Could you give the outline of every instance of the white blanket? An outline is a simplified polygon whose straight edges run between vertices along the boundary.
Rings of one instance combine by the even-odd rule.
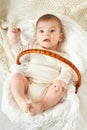
[[[87,31],[86,33],[87,27],[86,23],[87,19],[87,1],[85,0],[70,0],[66,0],[61,3],[61,0],[53,0],[49,1],[45,0],[38,0],[38,3],[33,0],[25,0],[27,1],[22,0],[16,1],[18,0],[11,0],[11,7],[8,12],[7,21],[5,22],[2,21],[0,25],[0,61],[0,65],[3,69],[6,75],[5,78],[7,79],[6,80],[3,88],[2,105],[2,110],[12,122],[17,125],[24,130],[28,130],[32,129],[39,130],[43,129],[44,130],[75,130],[86,130],[87,128],[86,121],[87,123],[87,116],[86,118],[87,112],[87,93],[87,86],[86,88],[87,82],[87,71],[86,73],[87,67],[87,56],[86,58],[87,52]],[[61,103],[52,109],[47,111],[40,115],[34,116],[36,117],[31,117],[26,114],[21,112],[18,108],[13,98],[10,90],[9,79],[11,77],[7,78],[8,74],[10,65],[14,62],[14,58],[11,52],[10,46],[9,43],[9,39],[8,37],[10,28],[19,26],[23,29],[22,40],[27,44],[28,39],[24,37],[25,35],[23,34],[27,34],[30,38],[30,42],[34,40],[33,35],[34,37],[34,26],[33,26],[37,18],[44,13],[52,13],[56,15],[61,18],[66,36],[67,45],[64,45],[62,48],[68,52],[71,55],[73,62],[78,68],[82,74],[82,84],[76,97],[73,92],[69,92],[67,97],[65,101]],[[64,14],[74,19],[86,30],[83,30],[78,24],[69,18],[63,15],[59,15],[58,13]],[[29,18],[32,20],[22,20],[25,18]],[[1,14],[3,15],[5,19],[5,17],[4,13]],[[25,28],[30,29],[26,31],[27,30]],[[31,19],[35,19],[34,21]],[[2,12],[4,12],[3,9]],[[32,30],[32,35],[31,33]]]
[[[5,82],[4,91],[3,89],[2,106],[2,110],[9,118],[12,122],[16,123],[16,125],[21,126],[19,127],[25,130],[34,129],[32,128],[38,129],[40,127],[44,130],[52,129],[58,130],[56,129],[67,130],[76,130],[77,126],[76,124],[78,116],[79,108],[79,102],[78,98],[73,91],[69,91],[67,96],[65,97],[63,101],[62,101],[57,105],[51,109],[50,109],[43,113],[35,116],[31,116],[27,113],[24,113],[20,110],[12,96],[10,88],[10,76]]]
[[[22,112],[21,111],[18,107],[12,96],[10,89],[10,78],[12,77],[10,77],[5,81],[4,90],[3,88],[2,106],[2,111],[8,116],[11,121],[17,124],[20,128],[28,130],[29,129],[39,129],[39,127],[46,130],[51,129],[71,130],[77,130],[79,126],[77,125],[79,121],[78,118],[80,115],[80,106],[78,97],[71,91],[69,91],[67,96],[64,101],[59,104],[53,108],[41,114],[34,117],[30,116],[29,115]],[[65,44],[67,41],[67,44],[62,47],[65,50],[70,54],[74,63],[79,69],[81,73],[83,73],[85,72],[87,68],[85,64],[87,60],[86,59],[84,56],[85,55],[80,55],[79,51],[78,53],[78,47],[80,52],[81,48],[85,50],[85,46],[86,42],[85,41],[87,37],[86,36],[86,32],[80,28],[80,26],[70,19],[65,16],[61,15],[58,15],[62,21],[63,25],[63,27],[66,37],[66,39]],[[22,24],[21,22],[18,26],[19,26],[23,29],[25,24],[27,29],[27,27],[28,27],[32,29],[32,23],[33,24],[34,24],[34,21],[26,21],[25,22],[24,24],[24,20]],[[31,35],[31,40],[30,38],[29,40],[25,38],[25,35],[22,34],[22,41],[23,39],[24,38],[30,43],[34,35],[34,30],[32,34],[28,32],[31,30],[29,28],[27,35]],[[26,25],[26,22],[29,23],[29,25],[27,23],[27,26]],[[25,32],[23,31],[24,34],[26,31],[26,29],[25,28]],[[86,54],[86,51],[84,51],[84,54]],[[80,47],[78,45],[79,43]],[[75,28],[72,27],[74,26]],[[82,85],[83,87],[83,82]],[[30,40],[30,42],[28,41]],[[83,68],[84,66],[84,70]],[[34,26],[33,27],[34,29]],[[82,35],[83,34],[85,35]],[[26,43],[27,45],[27,42]]]

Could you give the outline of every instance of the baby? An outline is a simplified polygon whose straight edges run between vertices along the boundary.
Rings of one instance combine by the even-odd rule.
[[[11,84],[11,90],[14,98],[21,110],[25,112],[29,112],[31,115],[35,115],[47,110],[51,108],[60,102],[67,92],[67,90],[73,82],[72,80],[73,78],[73,73],[72,69],[65,64],[58,60],[48,56],[39,54],[29,54],[29,56],[25,56],[28,58],[21,57],[22,61],[21,65],[16,65],[17,67],[18,72],[14,73],[12,77]],[[36,27],[36,40],[35,44],[32,45],[32,48],[43,49],[59,54],[64,57],[69,58],[69,55],[63,52],[57,51],[59,50],[59,46],[63,43],[64,38],[64,34],[62,28],[62,24],[59,18],[51,14],[47,14],[42,16],[37,20]],[[25,46],[24,46],[20,43],[20,39],[21,29],[17,28],[18,29],[13,29],[11,32],[11,44],[13,51],[16,57],[22,50],[26,49],[30,49],[29,45]]]

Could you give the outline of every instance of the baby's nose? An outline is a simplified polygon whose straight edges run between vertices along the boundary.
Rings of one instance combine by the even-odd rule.
[[[45,33],[45,36],[47,36],[49,35],[49,31],[45,31],[44,35]]]

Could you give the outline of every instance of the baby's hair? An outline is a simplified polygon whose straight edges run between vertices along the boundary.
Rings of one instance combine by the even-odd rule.
[[[37,27],[39,22],[42,21],[46,21],[53,20],[57,21],[59,26],[60,26],[60,32],[62,32],[62,23],[60,19],[56,16],[51,14],[46,14],[42,16],[37,20],[36,25],[36,29]]]

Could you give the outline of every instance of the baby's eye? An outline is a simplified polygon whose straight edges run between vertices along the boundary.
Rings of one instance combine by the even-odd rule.
[[[43,30],[39,30],[40,34],[41,33],[45,32]]]
[[[55,30],[53,29],[51,29],[50,32],[55,32]]]

